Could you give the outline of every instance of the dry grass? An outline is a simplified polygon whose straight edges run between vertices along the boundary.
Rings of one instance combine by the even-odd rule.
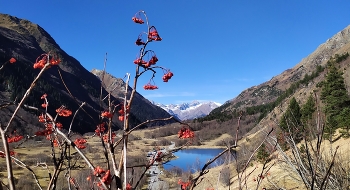
[[[259,188],[265,187],[267,188],[282,187],[288,189],[305,189],[302,182],[299,177],[277,157],[269,162],[275,164],[265,176]],[[209,172],[204,177],[202,181],[195,189],[199,189],[214,188],[218,190],[228,189],[228,187],[222,184],[220,178],[221,174],[225,168],[229,167],[230,171],[230,185],[231,189],[238,189],[238,181],[235,162],[229,166],[224,165],[209,169]],[[146,129],[131,133],[136,137],[140,137],[140,139],[135,139],[131,141],[128,147],[128,154],[131,156],[135,156],[146,155],[146,153],[155,148],[150,144],[158,140],[154,139],[145,139],[144,133],[154,131],[155,129],[144,130]],[[88,138],[88,145],[90,150],[86,150],[86,154],[89,159],[92,160],[95,166],[100,165],[105,165],[103,151],[99,137]],[[256,189],[257,185],[257,178],[261,172],[263,165],[256,161],[252,161],[248,167],[243,177],[247,176],[247,183],[243,185],[248,189]],[[25,161],[29,158],[35,157],[35,155],[45,155],[50,156],[52,150],[48,147],[29,147],[25,148],[19,148],[15,150],[21,160]],[[332,147],[339,146],[338,155],[344,160],[350,160],[350,149],[348,145],[350,139],[341,138],[333,143]],[[258,143],[255,139],[260,139],[261,134],[254,133],[239,141],[237,151],[242,151],[242,147],[254,147]],[[224,134],[218,138],[209,141],[203,142],[201,146],[192,146],[189,148],[222,148],[216,144],[232,136]],[[47,169],[39,167],[31,166],[38,177],[40,182],[44,187],[49,181]],[[27,171],[15,166],[14,174],[16,178],[20,178],[22,176],[29,176]],[[165,179],[165,176],[162,176],[163,179],[175,185],[179,178],[171,178]],[[323,150],[325,155],[329,149],[330,145],[329,141],[325,141]],[[87,168],[85,163],[80,159],[78,157],[78,165]],[[6,177],[6,171],[1,171],[0,174]],[[78,170],[72,170],[72,175],[77,174]],[[176,138],[176,135],[171,135],[168,139]],[[0,164],[4,165],[4,160],[0,159]],[[48,167],[52,173],[53,167],[52,165]],[[116,153],[116,158],[119,159],[119,152]],[[70,152],[74,154],[73,148]],[[349,162],[347,163],[349,168],[350,168]],[[116,150],[120,151],[118,148]],[[119,139],[120,137],[115,138]]]
[[[264,187],[268,189],[279,189],[276,187],[282,187],[285,189],[307,189],[304,185],[300,177],[288,166],[279,158],[282,158],[278,156],[271,160],[268,164],[274,164],[268,172],[269,173],[264,172],[265,176],[260,185],[258,189]],[[350,168],[350,147],[347,145],[350,143],[350,139],[339,138],[339,139],[331,144],[327,141],[323,141],[322,150],[324,156],[330,157],[330,149],[331,145],[334,153],[335,147],[339,146],[337,160],[342,163],[344,168]],[[222,165],[215,168],[210,169],[209,173],[205,175],[203,181],[194,189],[205,189],[209,187],[214,188],[218,190],[225,190],[229,187],[222,184],[219,179],[220,174],[224,168],[229,166]],[[246,184],[243,183],[245,189],[257,189],[258,182],[256,180],[261,173],[262,172],[263,164],[253,160],[243,175],[243,178],[248,175]],[[231,176],[230,181],[230,185],[231,189],[238,189],[238,179],[236,169],[236,164],[234,163],[230,165]],[[254,146],[251,144],[256,144],[256,142],[247,141],[243,138],[238,144],[243,144],[246,146]],[[247,138],[252,139],[256,138],[258,134],[252,134]],[[240,151],[239,147],[236,151]],[[289,151],[287,154],[291,154]]]
[[[191,146],[191,148],[222,148],[225,146],[218,146],[217,144],[224,141],[225,139],[232,138],[232,136],[228,134],[224,134],[219,137],[215,139],[208,141],[202,142],[202,145],[198,146]]]

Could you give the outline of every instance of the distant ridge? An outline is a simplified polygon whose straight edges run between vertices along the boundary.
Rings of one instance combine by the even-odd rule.
[[[203,117],[207,115],[214,109],[222,105],[219,103],[213,102],[211,101],[205,102],[194,101],[189,103],[176,104],[162,105],[164,104],[154,103],[154,104],[162,108],[172,115],[183,121],[185,120],[189,120]]]

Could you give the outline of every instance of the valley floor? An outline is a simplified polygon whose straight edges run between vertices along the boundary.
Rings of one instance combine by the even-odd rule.
[[[306,189],[302,181],[295,170],[283,161],[283,155],[276,152],[272,157],[271,161],[265,166],[254,159],[248,164],[245,172],[237,174],[237,167],[243,168],[245,162],[238,162],[234,161],[229,164],[219,166],[209,169],[195,189],[202,190],[211,190],[211,188],[216,190],[239,189],[239,183],[242,189],[261,189],[265,187],[267,189]],[[163,169],[158,162],[147,171],[148,175],[147,184],[142,188],[156,190],[160,189],[179,190],[178,179],[186,180],[186,174],[180,175],[174,175]],[[50,148],[45,146],[35,147],[28,146],[16,149],[18,156],[28,163],[32,163],[32,167],[39,161],[48,163],[50,159],[49,156],[51,152]],[[143,156],[149,159],[151,157],[146,157],[148,152],[152,152],[155,147],[152,143],[158,141],[155,139],[146,139],[143,135],[144,131],[135,131],[134,136],[138,136],[142,138],[130,141],[129,152],[130,156]],[[346,168],[350,168],[349,164],[350,154],[349,139],[341,138],[332,144],[333,147],[339,146],[338,154],[346,163]],[[103,157],[101,153],[96,154],[97,147],[100,146],[100,138],[88,138],[88,144],[90,147],[86,154],[94,161],[100,160]],[[203,142],[201,146],[188,146],[188,148],[226,148],[224,147],[216,146],[217,143],[231,137],[225,134],[214,140]],[[37,167],[33,167],[37,173],[40,182],[44,188],[48,181],[48,176],[44,169]],[[244,154],[244,148],[249,148],[253,143],[243,139],[238,144],[237,152],[241,155]],[[156,146],[162,151],[166,152],[178,147],[173,143],[169,146]],[[15,178],[20,178],[24,172],[22,168],[14,167]],[[325,152],[330,148],[330,143],[324,142]],[[6,170],[1,170],[0,175],[6,176]],[[1,167],[5,169],[3,160],[0,160]],[[80,167],[86,167],[85,163],[81,162]],[[253,139],[254,134],[252,134],[246,138]],[[191,178],[196,177],[199,173],[194,173]],[[52,170],[52,165],[47,168]],[[95,165],[103,164],[97,162]],[[7,180],[2,180],[5,184]]]

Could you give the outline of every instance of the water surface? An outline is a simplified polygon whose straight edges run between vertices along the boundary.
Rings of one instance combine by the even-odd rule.
[[[172,160],[168,162],[163,165],[165,170],[168,170],[174,167],[178,167],[185,171],[189,171],[193,173],[199,170],[203,167],[205,163],[211,159],[212,159],[224,150],[225,149],[183,149],[185,150],[180,150],[174,153],[175,156],[179,158]],[[224,154],[216,161],[212,163],[209,167],[214,167],[222,164],[225,160],[228,154]]]

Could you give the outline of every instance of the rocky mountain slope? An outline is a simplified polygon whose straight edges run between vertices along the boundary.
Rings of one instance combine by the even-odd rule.
[[[28,105],[38,107],[43,103],[40,98],[44,92],[48,94],[49,103],[48,112],[54,114],[56,109],[62,105],[66,106],[74,112],[84,102],[83,110],[79,111],[74,121],[73,131],[82,133],[94,131],[99,121],[99,113],[107,108],[106,103],[99,101],[101,85],[100,79],[83,67],[78,60],[66,53],[45,30],[38,25],[27,20],[4,14],[0,14],[0,64],[4,63],[12,57],[17,59],[16,64],[7,65],[0,72],[0,100],[1,104],[17,101],[21,98],[35,76],[39,73],[39,69],[33,69],[33,64],[40,55],[47,52],[60,58],[62,62],[57,66],[53,67],[44,72],[44,74],[25,103]],[[144,113],[151,113],[147,116],[161,117],[170,115],[144,100],[142,96],[139,95],[135,98],[138,105],[138,109],[132,109],[130,117],[132,122],[137,123],[144,120]],[[33,130],[39,126],[37,116],[42,112],[22,109],[19,115],[16,119],[15,125],[26,126],[26,130]],[[5,109],[0,109],[1,124],[5,125],[14,106],[10,106]],[[60,120],[67,128],[72,118]],[[123,124],[116,119],[114,120],[114,128],[117,129]],[[112,97],[116,104],[121,101],[120,99]],[[102,92],[104,96],[108,93],[104,88]],[[151,106],[152,110],[148,111],[145,107]],[[139,112],[139,108],[142,108],[143,113]],[[158,110],[160,112],[153,112],[154,110]],[[155,115],[159,113],[162,115]]]
[[[295,97],[299,104],[303,104],[311,93],[321,91],[316,85],[320,82],[324,80],[326,74],[326,70],[319,70],[319,68],[325,68],[328,60],[332,57],[350,52],[350,26],[348,26],[339,32],[322,44],[313,52],[292,68],[286,70],[269,80],[259,85],[251,87],[243,91],[236,97],[228,101],[221,106],[213,110],[204,120],[208,120],[220,118],[224,120],[232,117],[232,113],[236,118],[238,112],[242,111],[246,114],[241,123],[243,129],[249,126],[248,129],[255,128],[250,132],[254,132],[265,127],[276,127],[276,123],[278,123],[283,112],[287,107],[291,97]],[[339,68],[343,71],[346,84],[349,92],[350,82],[349,70],[350,62],[350,58],[340,63]],[[310,76],[318,72],[317,76],[308,82],[302,83],[306,76]]]
[[[313,52],[292,68],[286,70],[279,75],[275,76],[270,80],[257,86],[250,87],[242,92],[235,98],[226,102],[231,105],[229,106],[226,105],[226,109],[236,108],[240,108],[268,103],[276,99],[281,92],[287,90],[292,83],[302,79],[306,74],[311,75],[312,72],[315,71],[317,66],[325,66],[330,57],[336,54],[341,54],[349,51],[350,47],[350,25],[339,32],[322,44]],[[311,88],[311,86],[307,88]]]
[[[134,100],[132,104],[132,112],[137,115],[137,117],[140,121],[144,121],[150,119],[157,119],[166,118],[170,117],[169,113],[168,113],[164,110],[153,104],[148,100],[143,97],[142,95],[137,92],[136,92]],[[105,89],[109,92],[115,97],[119,98],[123,98],[125,96],[124,91],[125,93],[125,83],[122,79],[118,78],[117,78],[106,72],[100,70],[94,69],[91,72],[99,78],[99,80],[103,81],[103,85]],[[157,122],[151,124],[153,125],[163,125],[167,123],[171,123],[175,121],[170,121],[165,123],[163,122]],[[129,85],[128,90],[127,98],[129,98],[132,90],[130,86]]]
[[[184,120],[189,120],[203,117],[207,115],[214,109],[220,106],[221,105],[220,103],[212,102],[202,102],[194,101],[190,103],[175,104],[163,105],[164,104],[154,103],[154,104],[162,108],[172,115],[178,118],[183,121]]]

